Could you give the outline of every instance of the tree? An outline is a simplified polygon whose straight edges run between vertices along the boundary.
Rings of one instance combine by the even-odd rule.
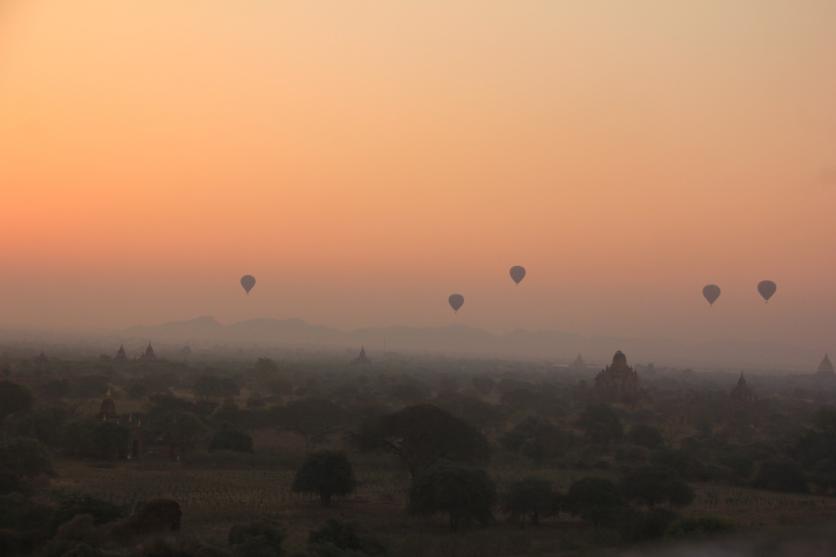
[[[632,443],[652,450],[662,447],[664,444],[664,439],[657,428],[647,425],[641,424],[632,428],[629,434],[629,438]]]
[[[527,478],[512,484],[509,490],[503,497],[503,510],[508,513],[513,521],[523,525],[527,517],[532,524],[537,525],[541,517],[550,513],[553,508],[554,495],[551,483],[547,480],[539,478]]]
[[[672,470],[652,466],[639,469],[627,474],[622,481],[622,492],[627,499],[652,507],[659,504],[665,503],[675,506],[686,506],[692,502],[695,496],[690,486],[679,478]]]
[[[413,479],[410,491],[410,512],[419,515],[430,515],[438,513],[448,513],[450,526],[454,530],[468,526],[475,521],[484,526],[493,521],[492,509],[496,501],[496,486],[484,470],[445,461],[440,461]]]
[[[559,456],[572,446],[575,440],[572,434],[561,429],[549,422],[535,417],[528,417],[503,436],[501,441],[503,446],[510,451],[517,452],[535,460],[551,458]]]
[[[232,430],[222,430],[214,433],[209,448],[209,452],[220,450],[243,452],[253,452],[253,441],[251,436],[243,432]]]
[[[273,409],[271,413],[279,428],[298,433],[305,438],[306,443],[310,444],[317,441],[331,433],[343,430],[351,418],[350,414],[342,407],[328,400],[313,398],[295,400],[284,406]]]
[[[62,444],[75,454],[84,457],[110,460],[120,458],[127,454],[130,445],[131,433],[130,429],[123,425],[114,422],[91,419],[79,419],[67,423],[63,430],[63,439]]]
[[[219,398],[218,399],[238,396],[240,388],[236,382],[230,378],[226,377],[221,377],[213,375],[205,374],[196,379],[193,389],[195,394],[205,399]]]
[[[271,522],[262,521],[243,525],[236,525],[231,528],[228,538],[228,542],[236,556],[247,557],[277,557],[282,555],[282,546],[284,539],[284,535],[278,525]]]
[[[386,555],[386,550],[379,542],[353,523],[330,519],[321,528],[310,533],[308,543],[315,556],[346,552],[359,557],[373,557]]]
[[[329,506],[334,495],[340,496],[352,493],[355,487],[355,483],[352,466],[346,455],[340,452],[332,451],[319,451],[308,456],[296,474],[292,491],[300,493],[314,493],[319,495],[323,506]]]
[[[382,448],[399,456],[407,466],[413,478],[441,459],[469,464],[483,463],[490,458],[490,449],[487,441],[481,433],[467,423],[432,405],[418,405],[409,407],[365,424],[358,438],[362,448]]]
[[[0,439],[0,470],[20,478],[32,478],[42,475],[52,475],[54,471],[50,455],[46,447],[36,439],[24,437],[10,437],[3,435]]]
[[[33,404],[33,397],[31,392],[24,386],[4,380],[0,381],[0,423],[8,416],[15,413],[29,410]]]
[[[623,435],[623,427],[620,419],[615,411],[608,405],[603,404],[588,406],[581,415],[579,421],[579,425],[584,431],[590,440],[597,443],[607,443],[621,439]]]
[[[606,479],[589,477],[578,480],[572,484],[564,500],[564,505],[567,511],[596,526],[612,525],[616,522],[624,507],[624,502],[617,486],[612,482]]]
[[[754,481],[754,487],[776,491],[806,493],[808,489],[807,483],[803,471],[797,462],[791,459],[783,457],[777,457],[765,461],[761,463]]]

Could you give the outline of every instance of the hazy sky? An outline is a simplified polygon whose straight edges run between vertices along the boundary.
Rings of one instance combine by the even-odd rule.
[[[337,326],[462,323],[502,330],[518,327],[552,328],[589,333],[807,340],[836,351],[836,3],[831,0],[576,1],[432,0],[413,1],[147,0],[0,0],[0,322],[1,326],[108,327],[209,315],[225,321],[258,316],[295,317]],[[765,277],[779,282],[779,294],[766,306],[756,297],[755,283]],[[725,294],[710,311],[699,293],[705,282],[720,283]],[[515,288],[506,272],[513,263],[528,267],[526,282]],[[455,290],[467,296],[463,310],[454,318],[445,300]],[[236,282],[246,272],[260,280],[248,298]]]

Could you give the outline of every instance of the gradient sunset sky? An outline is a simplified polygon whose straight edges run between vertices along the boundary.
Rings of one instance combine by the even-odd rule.
[[[545,328],[592,334],[789,340],[836,350],[836,2],[829,0],[580,1],[428,0],[417,1],[115,0],[0,0],[0,327],[107,328],[209,315],[225,321],[268,316],[346,327],[387,324],[441,325],[458,323],[498,330]],[[778,295],[767,306],[757,297],[755,284],[766,277],[779,283]],[[699,293],[711,281],[725,292],[710,310]],[[530,275],[516,288],[506,273],[511,264],[526,265]],[[465,294],[466,304],[455,318],[446,304],[451,291]],[[253,273],[260,282],[248,298],[237,283],[243,273]]]

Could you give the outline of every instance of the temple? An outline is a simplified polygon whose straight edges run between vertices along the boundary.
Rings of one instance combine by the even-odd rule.
[[[737,383],[730,393],[730,398],[734,401],[740,403],[747,403],[752,402],[756,399],[754,393],[747,383],[742,372],[741,373]]]
[[[149,361],[155,361],[157,358],[154,350],[150,342],[149,343],[144,353],[141,357],[142,360]]]
[[[366,354],[364,347],[365,346],[361,346],[360,354],[351,362],[356,365],[358,364],[365,365],[371,364],[371,361]]]
[[[581,371],[586,369],[586,364],[581,354],[578,355],[571,366],[571,369]]]
[[[834,367],[830,359],[828,354],[826,354],[821,362],[818,367],[817,371],[817,375],[821,377],[832,377],[836,376],[834,372]]]
[[[640,394],[638,375],[634,369],[628,366],[626,357],[623,352],[617,351],[613,358],[612,364],[600,372],[595,378],[595,389],[600,398],[612,402],[626,402],[636,400]]]
[[[117,352],[115,358],[115,360],[119,361],[123,361],[127,360],[127,355],[125,350],[124,345],[120,345],[120,347]]]
[[[116,409],[116,405],[112,395],[112,391],[109,387],[101,403],[98,415],[98,419],[103,422],[108,422],[121,425],[127,428],[130,432],[128,453],[123,449],[112,447],[108,456],[110,458],[116,458],[139,459],[142,455],[144,451],[144,433],[142,429],[142,423],[140,418],[129,415],[126,419],[119,416]]]

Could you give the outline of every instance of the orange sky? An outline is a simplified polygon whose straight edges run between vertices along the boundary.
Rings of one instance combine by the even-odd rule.
[[[259,316],[295,317],[343,327],[389,323],[442,324],[454,322],[445,304],[448,293],[460,290],[468,299],[456,322],[502,330],[540,327],[599,334],[803,339],[836,350],[836,3],[826,0],[669,2],[459,0],[455,2],[148,0],[139,3],[104,0],[0,0],[0,326],[113,327],[211,314],[224,321]],[[764,277],[779,281],[779,295],[766,307],[757,300],[753,285]],[[719,282],[725,294],[710,313],[698,293],[706,282]],[[513,263],[528,266],[529,278],[515,289],[506,273]],[[245,272],[260,279],[252,297],[243,297],[236,281]]]

